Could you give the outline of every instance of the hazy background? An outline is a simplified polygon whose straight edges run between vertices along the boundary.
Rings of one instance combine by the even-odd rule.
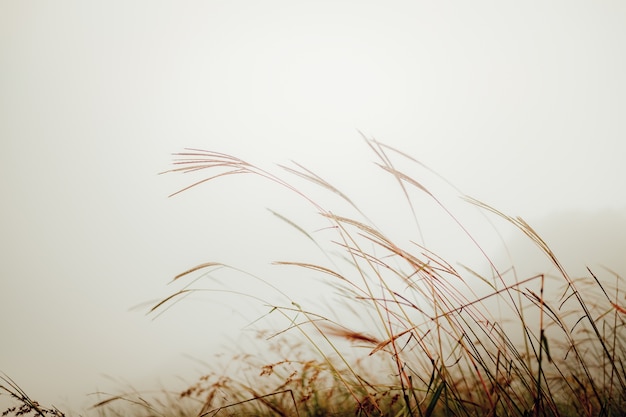
[[[272,259],[305,258],[312,246],[264,209],[269,207],[302,220],[314,215],[278,189],[246,177],[225,179],[170,199],[166,196],[191,182],[191,177],[156,174],[169,168],[170,154],[189,146],[231,153],[268,167],[294,159],[316,171],[351,195],[388,226],[404,230],[405,212],[376,194],[393,183],[370,163],[375,160],[356,130],[405,151],[436,170],[465,192],[513,215],[521,215],[548,233],[556,251],[577,261],[608,263],[622,258],[624,244],[626,97],[626,5],[620,1],[439,2],[419,1],[54,1],[5,1],[0,1],[0,275],[0,368],[40,402],[84,404],[84,393],[121,387],[105,374],[143,388],[169,375],[194,376],[198,366],[184,354],[205,358],[229,342],[258,312],[246,300],[212,297],[180,304],[157,319],[145,315],[149,302],[173,292],[166,284],[175,274],[204,261],[220,261],[256,271]],[[422,221],[437,232],[439,226],[422,210]],[[494,236],[485,247],[500,253]]]

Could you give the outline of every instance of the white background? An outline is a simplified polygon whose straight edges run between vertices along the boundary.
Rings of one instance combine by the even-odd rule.
[[[191,177],[156,174],[169,168],[170,154],[191,146],[230,153],[272,169],[274,163],[302,162],[363,203],[363,207],[401,230],[407,218],[378,194],[394,184],[370,162],[376,160],[356,130],[399,149],[430,166],[465,192],[506,212],[532,220],[562,212],[621,212],[626,207],[624,149],[626,126],[626,7],[622,1],[439,2],[419,1],[106,1],[0,1],[0,315],[0,368],[41,402],[82,404],[85,393],[121,386],[102,375],[125,379],[138,387],[168,375],[192,376],[196,365],[182,355],[203,356],[228,343],[257,311],[245,305],[248,299],[209,297],[177,306],[155,320],[145,315],[149,302],[173,292],[166,284],[179,272],[204,261],[220,261],[256,271],[273,259],[305,256],[304,239],[265,210],[266,206],[304,220],[313,215],[285,193],[248,177],[222,179],[168,200],[167,195],[190,183]],[[623,224],[605,229],[623,237]],[[601,251],[606,243],[595,239],[593,246]]]

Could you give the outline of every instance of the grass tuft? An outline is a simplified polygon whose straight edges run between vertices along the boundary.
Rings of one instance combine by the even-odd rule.
[[[106,396],[93,407],[105,415],[144,415],[217,416],[228,415],[292,416],[611,416],[626,415],[625,325],[626,309],[621,275],[606,269],[607,278],[589,270],[589,276],[571,277],[545,241],[521,217],[512,217],[468,196],[464,200],[490,218],[506,222],[532,241],[556,268],[557,274],[518,277],[514,266],[500,271],[474,236],[453,211],[430,187],[410,174],[412,168],[429,169],[410,156],[384,144],[363,137],[377,159],[376,165],[397,184],[413,224],[405,226],[416,231],[412,240],[396,239],[391,231],[378,227],[349,196],[303,165],[278,165],[278,174],[228,154],[191,148],[175,155],[174,168],[165,172],[207,175],[171,195],[175,195],[228,175],[250,174],[270,182],[310,204],[316,219],[326,225],[314,231],[270,209],[272,214],[316,245],[325,260],[276,260],[273,265],[297,276],[312,276],[329,286],[328,303],[322,306],[296,300],[280,284],[214,260],[190,268],[173,278],[172,284],[183,286],[151,307],[150,312],[159,315],[189,294],[221,292],[238,295],[259,303],[269,312],[261,318],[272,322],[249,343],[253,350],[243,347],[228,360],[209,365],[206,373],[177,393],[163,392],[159,398],[135,390]],[[434,205],[491,270],[492,276],[484,276],[469,267],[445,259],[426,247],[417,209],[426,202]],[[230,272],[264,285],[275,298],[264,299],[244,291],[201,286],[204,278]],[[42,408],[6,377],[2,388],[27,410],[43,415],[58,411]],[[341,203],[330,208],[320,203],[306,187],[329,193]],[[396,216],[400,207],[389,207],[390,216]],[[13,408],[4,414],[22,412]]]
[[[518,278],[513,270],[500,272],[467,229],[428,187],[394,164],[397,157],[423,167],[418,161],[380,142],[365,139],[379,161],[377,165],[395,180],[406,200],[412,216],[417,219],[413,195],[419,193],[434,202],[475,246],[495,272],[492,278],[481,276],[469,268],[459,269],[416,242],[397,242],[375,225],[347,195],[310,170],[298,164],[293,167],[278,165],[287,175],[310,183],[340,197],[353,211],[347,215],[325,207],[286,179],[231,156],[199,150],[175,163],[189,167],[175,169],[187,172],[208,168],[227,168],[229,173],[245,173],[260,176],[305,199],[328,224],[325,229],[336,233],[329,243],[340,253],[328,265],[302,261],[276,261],[275,265],[302,269],[329,278],[336,293],[342,295],[342,316],[351,311],[351,319],[340,319],[305,309],[286,296],[285,305],[273,305],[273,309],[283,314],[288,324],[276,333],[306,341],[333,380],[333,389],[346,395],[327,398],[324,406],[334,410],[336,400],[345,407],[344,412],[365,415],[396,415],[419,416],[444,415],[609,415],[626,410],[623,359],[623,315],[626,310],[617,302],[622,293],[615,286],[613,298],[608,296],[607,284],[594,275],[577,281],[570,277],[548,245],[523,218],[510,217],[479,201],[466,197],[466,201],[487,213],[503,219],[529,238],[555,265],[560,275],[551,277],[541,275]],[[327,248],[303,227],[273,212],[322,248]],[[354,317],[362,319],[362,330],[353,330]],[[221,176],[217,174],[195,183],[184,190]],[[283,385],[269,393],[285,393]],[[596,288],[596,293],[581,289],[590,285]],[[252,398],[261,399],[258,388]],[[352,347],[342,344],[342,340],[352,343]],[[304,406],[299,412],[308,415]],[[478,280],[482,294],[476,290]],[[604,305],[598,295],[606,298]]]

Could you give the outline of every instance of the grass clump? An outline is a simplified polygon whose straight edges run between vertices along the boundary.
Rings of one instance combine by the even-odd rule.
[[[333,257],[325,264],[302,261],[279,261],[276,265],[298,268],[331,281],[335,293],[340,294],[341,314],[336,316],[304,308],[269,281],[264,281],[287,301],[283,304],[270,304],[272,314],[282,315],[286,324],[276,334],[307,342],[313,359],[290,360],[288,354],[271,365],[257,364],[258,378],[241,383],[230,378],[200,381],[185,393],[206,398],[202,408],[223,411],[236,405],[239,412],[283,415],[395,415],[418,416],[447,415],[473,416],[582,415],[614,415],[626,411],[623,328],[625,311],[620,302],[619,275],[613,288],[590,272],[590,277],[572,279],[545,242],[523,219],[510,217],[476,200],[465,199],[485,212],[505,220],[531,239],[558,269],[558,276],[517,277],[513,269],[501,273],[486,254],[481,255],[492,265],[493,276],[483,278],[468,268],[459,269],[415,241],[397,242],[379,228],[342,192],[302,165],[279,167],[292,179],[302,179],[339,197],[351,213],[343,215],[326,207],[286,179],[233,156],[209,151],[191,149],[179,154],[172,172],[194,172],[212,170],[212,174],[184,188],[181,192],[211,180],[234,174],[252,174],[274,183],[306,200],[327,223],[326,230],[332,231]],[[415,213],[413,200],[416,193],[436,204],[481,252],[480,246],[449,209],[427,188],[392,162],[392,156],[419,165],[415,159],[374,140],[366,140],[383,170],[392,176],[406,200],[408,210]],[[203,290],[197,287],[186,287],[154,307],[158,310],[184,293]],[[178,281],[216,266],[209,262],[176,277]],[[282,219],[322,247],[306,229],[280,215]],[[217,388],[227,393],[225,402],[215,402]],[[282,381],[268,382],[268,373]],[[341,339],[353,342],[358,346],[345,345]],[[352,328],[359,323],[363,331]]]
[[[168,393],[166,400],[150,399],[136,391],[111,396],[95,405],[103,414],[124,414],[111,408],[120,402],[132,405],[134,415],[389,416],[613,416],[626,414],[626,388],[624,320],[626,313],[620,275],[608,270],[600,277],[590,270],[585,277],[571,277],[545,241],[523,219],[506,215],[481,202],[464,196],[466,202],[491,218],[502,220],[528,237],[556,268],[557,274],[519,277],[513,267],[500,270],[448,205],[398,164],[424,168],[416,159],[374,140],[365,139],[382,169],[396,184],[414,224],[416,238],[399,239],[374,223],[348,196],[303,165],[279,166],[282,176],[230,155],[191,148],[177,155],[172,173],[209,173],[173,195],[213,180],[237,174],[253,174],[306,201],[324,226],[314,233],[280,213],[272,212],[320,248],[323,258],[275,261],[276,268],[291,269],[329,284],[333,300],[322,306],[296,301],[278,283],[213,260],[190,268],[173,279],[183,287],[153,306],[151,312],[162,313],[186,295],[217,291],[214,287],[201,287],[202,279],[228,273],[257,282],[272,290],[280,301],[270,300],[239,290],[222,291],[247,297],[266,307],[271,330],[260,332],[252,343],[255,352],[241,350],[229,360],[208,366],[208,372],[176,394]],[[466,266],[450,262],[424,245],[417,207],[426,203],[436,206],[490,268],[491,275],[485,277]],[[322,190],[340,201],[336,207],[329,208],[311,195]],[[399,206],[389,206],[389,216],[397,216]],[[27,397],[17,397],[18,401],[29,405]],[[304,181],[305,186],[296,186],[293,181]],[[318,235],[331,236],[320,242]],[[304,191],[310,185],[315,191]]]
[[[5,374],[1,374],[0,377],[0,395],[6,395],[11,399],[14,404],[9,406],[4,410],[2,412],[2,416],[12,415],[19,416],[32,416],[49,417],[53,416],[58,417],[63,417],[66,415],[55,407],[46,407],[41,405],[30,397],[15,381]]]

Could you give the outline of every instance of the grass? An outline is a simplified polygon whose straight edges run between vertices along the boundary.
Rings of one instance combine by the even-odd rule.
[[[145,393],[133,390],[101,400],[93,409],[101,415],[218,416],[228,415],[339,416],[614,416],[626,414],[626,389],[624,320],[626,313],[620,275],[604,269],[600,278],[593,270],[585,277],[571,277],[548,246],[524,219],[509,216],[468,196],[465,201],[493,219],[501,219],[533,241],[554,266],[558,274],[518,277],[514,267],[501,272],[469,231],[444,202],[399,165],[424,168],[417,160],[377,141],[365,139],[378,161],[378,165],[397,185],[419,237],[421,232],[417,207],[427,201],[439,208],[484,261],[491,265],[492,275],[483,277],[470,268],[447,261],[428,249],[421,239],[396,240],[374,224],[348,196],[302,165],[279,166],[281,176],[230,155],[192,148],[176,155],[172,173],[210,173],[172,195],[230,175],[253,174],[306,201],[325,227],[313,233],[280,213],[273,213],[320,249],[325,261],[287,260],[274,262],[277,268],[292,269],[327,283],[334,302],[325,306],[302,305],[269,279],[265,279],[231,266],[212,261],[190,268],[173,279],[183,287],[152,307],[153,314],[161,314],[186,295],[216,291],[201,285],[204,278],[229,272],[263,283],[281,302],[241,293],[267,307],[268,329],[250,342],[255,352],[243,350],[207,369],[206,374],[178,392]],[[41,415],[61,412],[39,407],[12,380],[3,378],[1,388],[14,398],[19,406],[5,413],[24,414],[28,411]],[[338,205],[329,208],[311,196],[320,190],[331,194]],[[318,189],[305,193],[307,186],[293,185],[296,180]],[[318,235],[331,237],[319,242]]]
[[[14,415],[18,416],[23,415],[33,415],[42,417],[51,416],[63,417],[65,414],[55,407],[46,407],[41,405],[36,401],[30,398],[28,394],[12,379],[7,374],[2,374],[0,377],[0,395],[7,395],[12,399],[15,404],[10,406],[2,412],[2,416],[10,415]]]

